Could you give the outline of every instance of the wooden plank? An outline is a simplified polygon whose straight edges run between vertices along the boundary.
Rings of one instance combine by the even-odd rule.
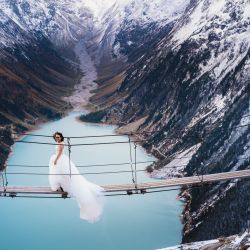
[[[193,176],[189,177],[175,178],[160,180],[152,182],[140,183],[137,184],[137,189],[136,189],[134,184],[117,184],[105,185],[101,186],[105,189],[105,192],[119,192],[141,190],[165,188],[176,186],[192,185],[197,184],[212,182],[223,181],[234,179],[243,178],[250,178],[250,170],[242,170],[240,171],[236,171],[205,175],[201,176]],[[7,186],[5,191],[4,187],[0,187],[0,194],[5,193],[14,193],[37,194],[59,194],[61,195],[66,193],[58,191],[53,191],[48,187],[35,186],[31,187],[23,186]]]

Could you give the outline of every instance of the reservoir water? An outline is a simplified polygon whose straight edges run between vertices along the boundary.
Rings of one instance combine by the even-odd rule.
[[[183,204],[176,199],[178,191],[165,192],[140,195],[106,197],[107,201],[101,221],[91,224],[79,218],[79,209],[74,199],[26,198],[10,198],[0,197],[1,217],[1,249],[12,250],[20,249],[27,250],[97,250],[102,249],[119,250],[145,250],[161,248],[181,243],[181,227],[180,216]],[[96,175],[86,174],[92,172],[130,170],[130,165],[116,165],[92,167],[79,167],[84,165],[130,162],[129,144],[111,144],[104,145],[72,147],[71,157],[87,179],[97,184],[131,183],[131,173]],[[73,112],[64,118],[41,125],[37,130],[30,133],[51,135],[56,131],[61,131],[66,136],[76,136],[113,134],[115,126],[81,123],[76,118],[81,113]],[[19,164],[48,166],[49,157],[55,152],[55,145],[44,145],[16,143],[7,163],[9,165]],[[37,186],[48,186],[48,175],[37,176],[31,175],[8,175],[8,185]],[[71,143],[86,143],[120,141],[128,141],[127,136],[115,137],[71,139]],[[48,167],[27,168],[8,166],[7,173],[19,172],[48,173]],[[148,161],[156,159],[146,153],[144,149],[137,146],[137,161]],[[54,143],[51,138],[44,138],[28,136],[22,138],[28,141],[50,142]],[[145,172],[138,172],[138,182],[152,181]],[[137,164],[137,169],[144,169],[149,163]]]

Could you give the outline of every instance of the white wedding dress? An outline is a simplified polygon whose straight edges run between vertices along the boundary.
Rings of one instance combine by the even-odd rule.
[[[75,198],[80,208],[80,218],[92,223],[98,221],[102,213],[103,208],[105,201],[104,192],[103,194],[104,189],[96,184],[92,183],[83,177],[79,172],[77,168],[74,163],[70,160],[71,172],[72,175],[59,175],[62,174],[70,174],[69,158],[64,152],[64,148],[61,155],[58,160],[56,165],[54,165],[54,161],[56,157],[59,147],[59,145],[56,145],[56,154],[51,155],[49,162],[49,183],[52,190],[55,191],[59,188],[62,187],[64,191],[68,192],[70,196]]]

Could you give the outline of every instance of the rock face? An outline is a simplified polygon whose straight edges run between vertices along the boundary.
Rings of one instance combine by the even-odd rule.
[[[250,101],[250,65],[249,54],[250,32],[249,1],[236,1],[225,0],[217,1],[201,0],[191,2],[183,15],[174,24],[165,36],[156,36],[153,45],[149,51],[142,50],[134,61],[126,70],[116,89],[111,93],[98,98],[93,97],[92,101],[103,106],[106,112],[106,116],[102,118],[103,121],[119,123],[120,125],[132,123],[142,118],[147,117],[139,127],[139,131],[155,131],[143,136],[148,141],[143,145],[162,160],[154,168],[163,168],[152,173],[159,176],[166,176],[173,173],[167,167],[174,166],[177,173],[189,176],[205,173],[213,173],[245,169],[249,168],[250,145],[249,141]],[[250,183],[246,180],[235,180],[235,183],[229,182],[223,182],[198,189],[190,189],[183,215],[184,228],[182,241],[186,242],[216,238],[222,235],[230,235],[245,230],[247,218],[246,210],[250,207],[249,187]]]

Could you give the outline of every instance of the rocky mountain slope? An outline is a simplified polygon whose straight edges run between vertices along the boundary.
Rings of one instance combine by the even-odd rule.
[[[60,117],[66,109],[68,104],[60,98],[64,96],[68,95],[72,92],[74,84],[78,81],[79,73],[53,49],[53,47],[46,38],[39,41],[32,40],[30,44],[11,48],[12,49],[5,49],[0,59],[1,64],[0,71],[0,134],[4,136],[0,141],[0,166],[3,166],[13,141],[11,136],[11,132],[16,131],[22,132],[22,131],[33,128],[39,122],[54,118]]]
[[[250,92],[249,57],[250,29],[249,1],[243,0],[238,1],[224,0],[216,1],[198,0],[191,2],[184,14],[174,25],[170,32],[165,37],[157,37],[152,48],[148,51],[141,51],[141,55],[131,64],[117,83],[116,89],[103,95],[97,95],[90,100],[104,108],[100,117],[102,121],[120,124],[122,131],[126,131],[126,124],[135,124],[134,128],[140,131],[154,131],[143,136],[147,141],[144,146],[162,160],[156,165],[151,167],[156,170],[151,175],[157,177],[163,177],[175,175],[193,175],[245,169],[249,168],[249,154]],[[183,241],[186,242],[216,238],[222,234],[229,235],[240,232],[246,227],[247,211],[250,206],[250,199],[248,191],[250,183],[246,180],[235,180],[235,183],[223,182],[198,189],[189,189],[185,191],[186,206],[183,212],[184,234]],[[115,83],[110,80],[110,85]]]
[[[235,235],[228,237],[223,237],[213,240],[196,242],[170,247],[165,248],[160,250],[205,250],[209,249],[224,250],[245,250],[250,249],[250,237],[248,233],[247,232],[239,235]]]
[[[53,43],[40,30],[31,30],[25,28],[30,27],[28,20],[26,26],[18,20],[18,16],[26,20],[24,16],[20,13],[15,1],[8,1],[9,5],[13,7],[13,13],[7,8],[1,0],[1,9],[0,13],[1,17],[0,28],[1,37],[0,42],[0,130],[1,137],[0,144],[0,168],[2,168],[10,150],[10,146],[14,143],[11,134],[14,131],[22,131],[33,128],[39,121],[60,117],[66,108],[67,103],[61,99],[62,97],[70,94],[73,90],[74,84],[78,81],[79,75],[78,66],[74,66],[70,61],[75,59],[73,53],[67,53],[67,58],[61,54],[62,50],[59,51]],[[28,7],[26,4],[22,6],[21,1],[17,2],[27,11]]]

